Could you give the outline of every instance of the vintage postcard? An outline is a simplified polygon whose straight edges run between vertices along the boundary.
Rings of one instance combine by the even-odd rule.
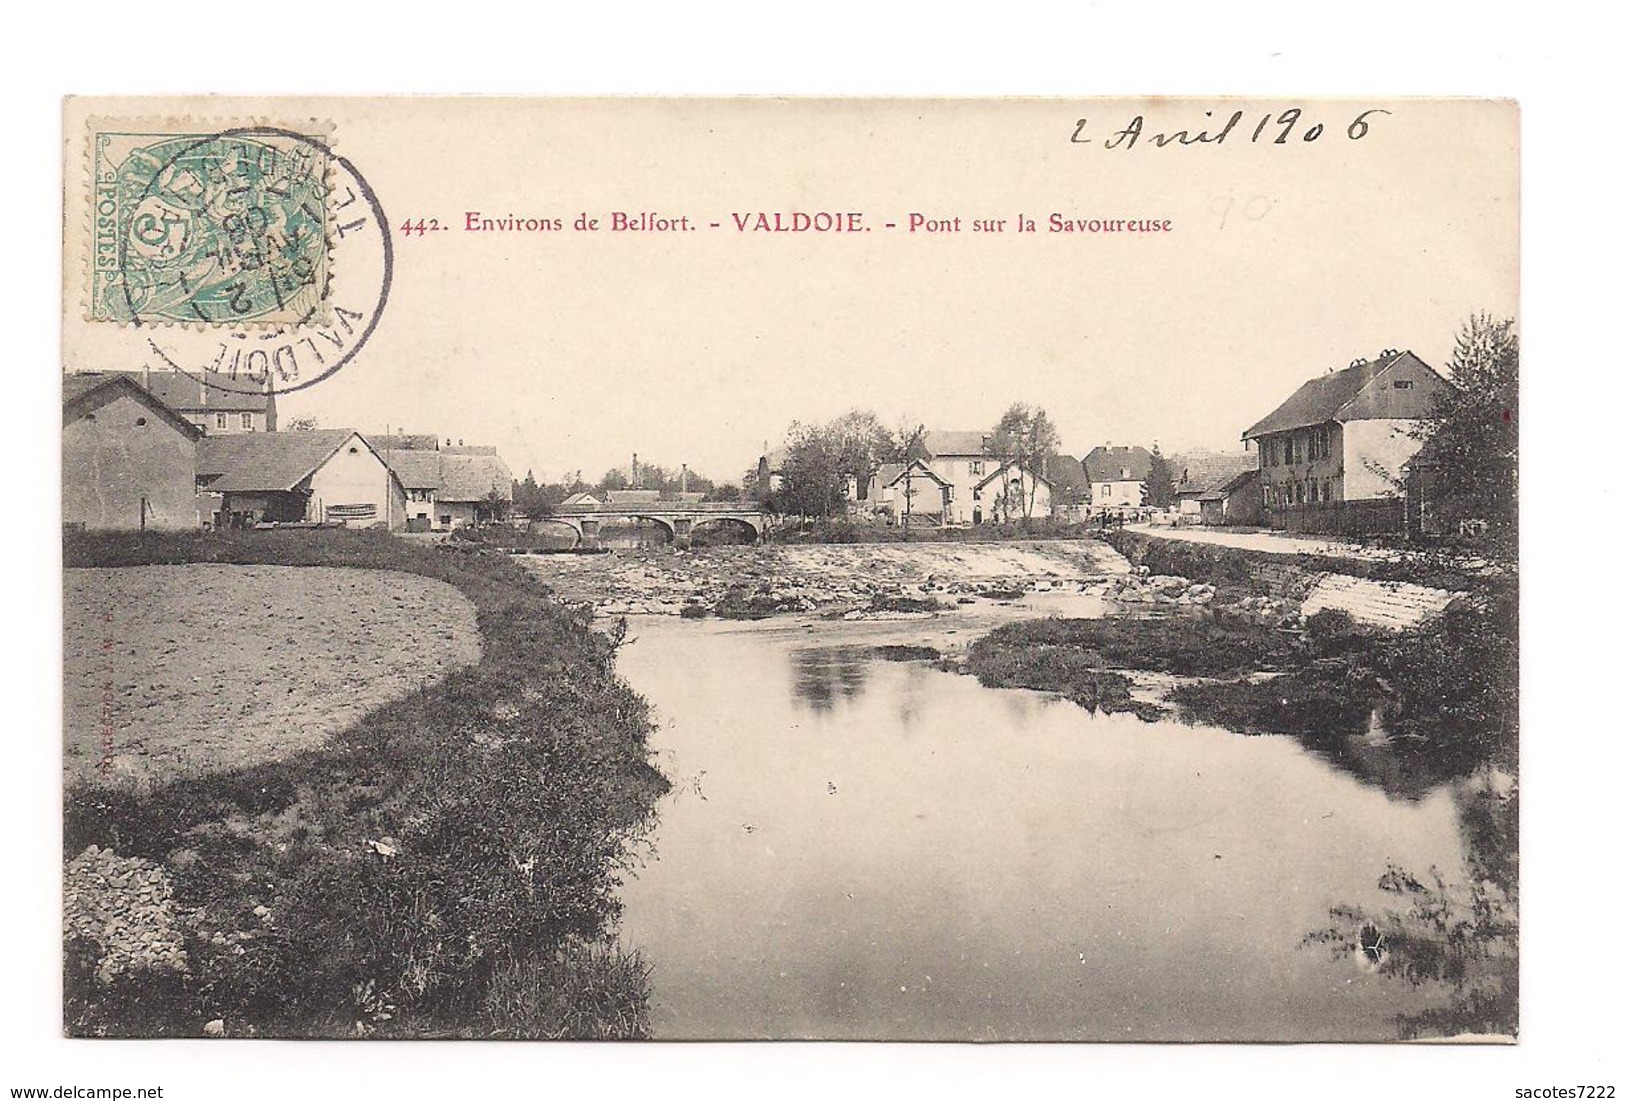
[[[63,108],[62,435],[64,666],[63,1030],[75,1037],[580,1038],[1174,1042],[1515,1041],[1519,1026],[1518,434],[1520,134],[1516,103],[1459,99],[196,98],[69,99]]]

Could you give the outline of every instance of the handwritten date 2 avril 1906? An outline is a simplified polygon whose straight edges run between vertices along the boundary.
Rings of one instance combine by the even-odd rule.
[[[1105,150],[1134,149],[1143,136],[1149,145],[1158,148],[1224,144],[1233,134],[1245,135],[1248,143],[1282,145],[1315,142],[1326,134],[1326,123],[1305,118],[1302,108],[1292,107],[1277,113],[1264,113],[1253,122],[1250,132],[1243,124],[1249,112],[1237,109],[1216,130],[1214,111],[1204,111],[1205,123],[1193,133],[1190,127],[1161,131],[1147,135],[1144,115],[1136,115],[1124,126],[1114,131],[1100,143]],[[1393,114],[1388,110],[1377,107],[1358,112],[1342,131],[1347,140],[1359,141],[1371,133],[1373,116]],[[1089,120],[1084,117],[1076,120],[1070,139],[1073,144],[1093,144],[1095,139],[1087,135]]]

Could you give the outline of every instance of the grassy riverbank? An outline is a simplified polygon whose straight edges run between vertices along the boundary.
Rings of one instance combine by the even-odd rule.
[[[1057,693],[1091,710],[1110,712],[1132,711],[1148,719],[1166,714],[1165,708],[1131,698],[1132,681],[1126,673],[1135,670],[1193,677],[1240,676],[1275,667],[1290,659],[1294,648],[1279,632],[1248,623],[1223,624],[1211,618],[1165,617],[1157,618],[1047,619],[1001,626],[971,645],[963,666],[986,686],[1027,688]]]
[[[614,674],[616,640],[590,630],[588,613],[559,603],[535,577],[496,552],[418,547],[388,536],[342,531],[75,537],[64,546],[67,567],[212,562],[399,570],[449,583],[474,604],[483,648],[479,664],[373,711],[322,746],[275,763],[171,778],[139,790],[79,784],[66,791],[64,811],[68,877],[65,1024],[71,1035],[150,1035],[633,1037],[647,1033],[647,973],[641,961],[614,946],[615,889],[667,783],[647,759],[647,706]]]

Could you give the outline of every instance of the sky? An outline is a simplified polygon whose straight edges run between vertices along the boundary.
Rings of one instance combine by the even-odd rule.
[[[334,145],[374,187],[396,235],[391,297],[367,346],[332,378],[279,399],[280,416],[376,433],[401,430],[496,446],[517,475],[546,481],[646,461],[734,481],[796,421],[822,421],[854,408],[871,409],[887,424],[985,430],[1015,400],[1045,407],[1072,455],[1103,443],[1239,449],[1239,434],[1311,377],[1390,348],[1408,348],[1442,371],[1460,323],[1474,310],[1517,316],[1518,114],[1510,104],[1463,101],[1047,101],[589,100],[540,103],[477,99],[301,101],[288,114],[330,124]],[[143,345],[69,311],[63,321],[67,367],[141,367]],[[867,233],[739,233],[734,214],[859,211]],[[614,211],[689,219],[696,231],[577,232],[583,213],[607,226]],[[1049,217],[1168,221],[1164,233],[1047,233]],[[1154,146],[1152,132],[1217,128],[1236,110],[1244,119],[1221,144]],[[560,231],[468,232],[470,215],[560,220]],[[959,232],[908,232],[909,214],[960,223]],[[1103,143],[1139,114],[1146,132],[1131,148]],[[400,223],[436,217],[448,230],[407,237]],[[1286,143],[1276,144],[1281,113],[1296,105],[1304,111]],[[1350,121],[1373,106],[1368,133],[1351,141]],[[974,232],[974,219],[1004,220],[1004,232]],[[1031,217],[1037,232],[1015,233],[1016,215]],[[1081,117],[1089,143],[1071,142]]]

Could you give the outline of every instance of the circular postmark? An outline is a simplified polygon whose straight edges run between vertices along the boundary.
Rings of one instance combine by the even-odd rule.
[[[158,366],[186,372],[211,388],[240,393],[286,393],[315,385],[350,362],[371,337],[387,304],[393,273],[393,244],[378,196],[352,163],[321,138],[289,127],[245,126],[208,133],[97,134],[92,223],[94,228],[91,319],[118,322],[145,344],[144,353]]]

